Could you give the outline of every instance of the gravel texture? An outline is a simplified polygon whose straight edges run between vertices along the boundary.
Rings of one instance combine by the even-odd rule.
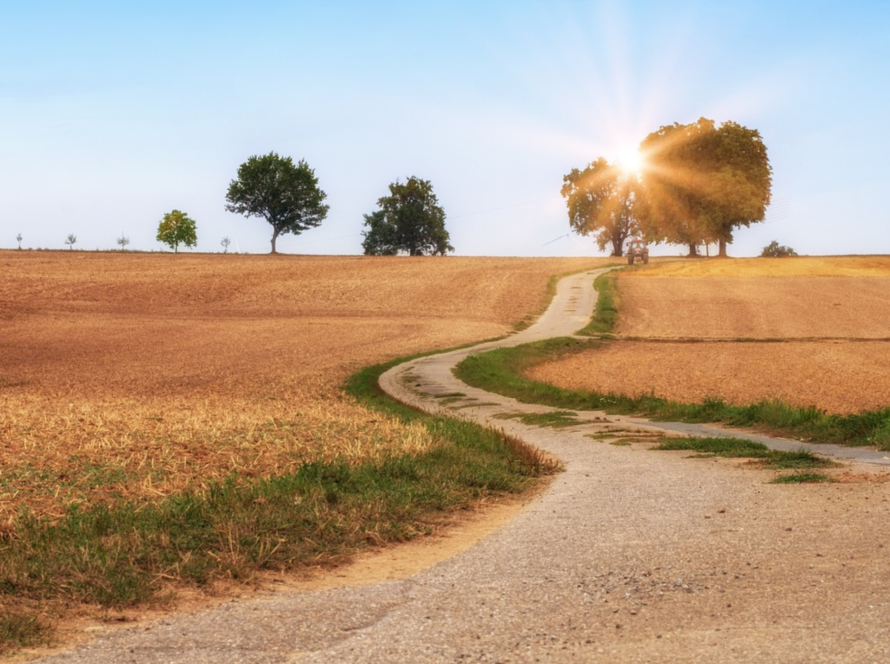
[[[887,483],[871,482],[810,486],[767,485],[773,472],[739,467],[738,462],[686,458],[684,453],[658,453],[588,438],[590,432],[650,427],[596,413],[578,413],[585,424],[561,430],[527,427],[513,420],[492,419],[499,413],[539,410],[466,388],[464,402],[444,406],[433,395],[453,391],[447,359],[439,356],[394,369],[382,383],[404,400],[492,422],[559,456],[566,468],[543,495],[514,520],[467,551],[403,581],[314,592],[280,592],[258,600],[230,602],[215,609],[109,633],[85,647],[43,661],[55,663],[354,662],[884,662],[890,657],[890,599],[884,590],[890,573]],[[559,320],[590,311],[592,274],[561,282],[559,296],[539,327],[528,329],[521,338],[560,328]]]

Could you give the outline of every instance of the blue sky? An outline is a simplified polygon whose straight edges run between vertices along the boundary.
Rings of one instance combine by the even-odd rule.
[[[154,236],[163,213],[180,208],[197,221],[200,251],[219,251],[223,235],[232,239],[231,251],[268,252],[271,229],[265,221],[225,212],[223,197],[241,162],[269,151],[309,161],[329,199],[330,214],[319,228],[278,239],[279,251],[290,253],[361,254],[362,215],[373,211],[390,182],[413,175],[431,180],[447,216],[446,224],[458,255],[597,255],[594,240],[571,235],[560,191],[563,174],[600,156],[614,159],[662,125],[699,119],[733,120],[762,133],[774,169],[773,202],[765,222],[737,232],[731,255],[754,256],[773,239],[808,254],[890,253],[890,2],[603,2],[575,0],[375,1],[140,2],[0,0],[0,247],[14,247],[21,232],[24,247],[63,248],[68,233],[77,235],[77,249],[115,248],[121,233],[131,238],[130,249],[161,249]],[[679,254],[682,248],[668,245],[656,253]]]

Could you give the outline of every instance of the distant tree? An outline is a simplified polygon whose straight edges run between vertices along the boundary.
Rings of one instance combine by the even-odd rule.
[[[69,246],[69,250],[73,250],[73,246],[77,241],[77,237],[73,234],[69,234],[65,242]]]
[[[760,257],[768,257],[779,258],[784,257],[797,256],[797,253],[791,248],[783,245],[779,245],[777,241],[774,240],[762,250]]]
[[[126,246],[130,243],[130,239],[123,234],[115,241],[120,246],[122,251],[125,250]]]
[[[640,225],[634,211],[637,195],[635,189],[638,184],[637,177],[608,162],[600,156],[581,171],[574,169],[563,178],[564,183],[561,193],[566,202],[571,230],[581,235],[593,234],[599,249],[604,250],[610,244],[612,256],[623,256],[623,244],[627,238],[640,231]]]
[[[196,222],[188,217],[186,213],[176,210],[165,214],[158,227],[157,240],[167,245],[174,250],[174,253],[178,253],[178,247],[181,243],[187,247],[194,247],[197,243]]]
[[[21,233],[18,233],[16,237],[16,239],[18,243],[18,250],[21,250],[21,244],[23,237]]]
[[[227,253],[228,246],[229,246],[231,241],[229,237],[225,236],[226,237],[223,237],[220,243],[221,245],[224,249],[224,254]]]
[[[239,167],[237,179],[231,182],[226,197],[228,211],[245,215],[263,217],[272,226],[271,253],[276,254],[276,241],[279,235],[291,233],[297,235],[308,229],[316,227],[326,218],[329,207],[323,203],[327,195],[319,188],[314,172],[303,159],[295,165],[290,157],[283,158],[271,151],[268,155],[251,157]]]
[[[697,244],[715,242],[719,244],[719,256],[726,256],[726,244],[733,242],[733,229],[763,220],[771,197],[771,168],[766,149],[759,132],[730,121],[718,126],[711,120],[702,117],[695,123],[664,126],[644,139],[640,147],[647,163],[642,175],[638,212],[642,222],[656,233],[659,239],[688,246],[690,256],[697,255]]]
[[[376,201],[380,209],[364,216],[366,229],[363,233],[364,239],[362,244],[365,255],[396,255],[403,252],[411,256],[430,255],[443,255],[454,250],[445,226],[445,211],[440,205],[429,181],[412,176],[403,184],[398,181],[389,185],[390,195],[382,197]]]

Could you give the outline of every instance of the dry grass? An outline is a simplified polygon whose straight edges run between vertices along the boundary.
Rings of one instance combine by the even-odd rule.
[[[652,393],[675,401],[695,402],[707,397],[720,397],[736,405],[774,398],[799,406],[815,405],[830,412],[847,413],[886,407],[890,402],[890,283],[890,257],[841,257],[827,258],[713,260],[665,264],[622,274],[618,284],[621,300],[618,333],[645,339],[791,339],[783,343],[664,343],[620,342],[535,367],[528,376],[564,387],[636,395]]]
[[[402,355],[502,335],[527,314],[542,308],[549,275],[588,268],[597,261],[580,259],[394,258],[223,256],[0,251],[0,526],[25,507],[38,514],[59,515],[72,503],[93,503],[122,496],[151,499],[188,487],[199,488],[234,471],[251,477],[287,472],[304,461],[342,456],[355,460],[374,459],[407,450],[422,450],[434,443],[423,429],[390,421],[342,396],[339,385],[356,368]]]

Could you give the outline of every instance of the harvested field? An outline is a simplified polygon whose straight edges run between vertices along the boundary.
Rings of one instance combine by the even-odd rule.
[[[721,398],[732,404],[743,405],[766,399],[778,399],[792,405],[806,407],[813,405],[830,412],[843,414],[883,408],[890,405],[890,342],[688,343],[624,342],[619,341],[535,367],[527,374],[531,378],[570,389],[586,389],[637,396],[649,394],[679,402],[699,402],[706,398]]]
[[[890,406],[890,257],[839,257],[835,258],[753,259],[678,262],[622,273],[618,281],[620,311],[617,332],[642,341],[619,342],[541,365],[530,371],[529,377],[564,387],[634,395],[651,394],[682,402],[699,401],[707,397],[721,397],[735,405],[767,399],[780,399],[792,405],[815,406],[830,412],[848,413]],[[716,343],[666,343],[673,339],[728,340]],[[776,343],[740,343],[737,339],[790,340]]]
[[[425,430],[396,423],[360,407],[340,393],[341,382],[359,367],[407,354],[499,336],[547,302],[546,287],[550,275],[589,268],[598,261],[586,259],[292,257],[0,251],[0,524],[26,507],[38,515],[61,515],[68,505],[131,497],[150,500],[186,488],[199,488],[236,470],[247,477],[289,472],[306,460],[332,458],[373,459],[434,444]]]
[[[682,338],[845,338],[890,339],[890,258],[834,259],[750,259],[670,264],[622,274],[619,283],[621,313],[617,330],[618,334],[639,337]],[[834,261],[841,276],[831,276]],[[730,276],[735,269],[739,276]]]

